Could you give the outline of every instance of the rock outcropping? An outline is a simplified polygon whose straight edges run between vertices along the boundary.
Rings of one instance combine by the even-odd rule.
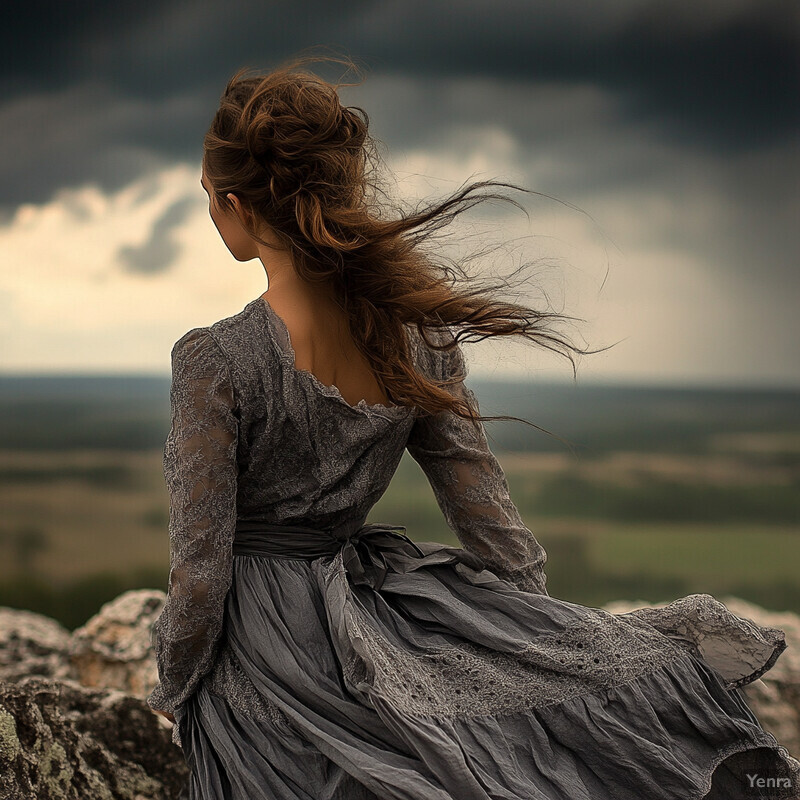
[[[180,800],[189,774],[182,751],[172,742],[171,723],[151,710],[145,701],[158,679],[150,642],[150,628],[160,612],[165,596],[161,591],[141,590],[128,592],[102,607],[98,614],[71,634],[54,620],[26,611],[0,608],[0,800]]]
[[[156,684],[157,674],[150,643],[150,630],[164,603],[163,591],[141,590],[123,593],[72,634],[53,620],[27,611],[0,608],[0,800],[181,800],[184,796],[188,772],[181,749],[173,743],[170,722],[153,712],[144,701]],[[761,624],[785,630],[788,646],[771,671],[742,690],[758,719],[796,756],[800,751],[800,616],[770,612],[734,597],[719,597],[733,612]],[[620,614],[649,604],[643,601],[621,601],[606,605],[605,609]]]
[[[179,748],[172,744],[170,733],[142,700],[119,691],[90,689],[72,681],[58,681],[37,677],[28,677],[17,683],[0,683],[0,797],[4,800],[50,800],[72,798],[83,800],[172,800],[179,797],[187,776],[187,769]]]

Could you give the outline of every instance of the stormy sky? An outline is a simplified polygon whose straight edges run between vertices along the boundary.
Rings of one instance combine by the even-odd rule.
[[[166,371],[171,344],[185,331],[237,312],[267,287],[261,263],[232,261],[210,222],[199,176],[202,139],[228,77],[242,65],[264,70],[307,48],[326,47],[353,57],[366,71],[362,85],[341,90],[344,102],[365,108],[402,193],[410,199],[445,194],[472,177],[510,180],[544,194],[523,199],[530,214],[476,218],[490,239],[525,235],[523,255],[546,266],[539,277],[558,310],[584,319],[577,342],[612,350],[582,359],[578,375],[605,380],[800,386],[797,301],[800,287],[798,173],[800,6],[792,0],[671,1],[536,0],[357,2],[128,2],[27,3],[0,31],[5,63],[0,81],[0,253],[0,333],[4,340],[0,370]],[[476,345],[468,354],[475,372],[570,377],[570,368],[553,357],[505,342]],[[530,284],[529,300],[539,297],[539,285]]]

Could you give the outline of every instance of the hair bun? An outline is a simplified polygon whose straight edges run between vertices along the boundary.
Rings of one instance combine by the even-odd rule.
[[[266,169],[278,156],[274,140],[274,123],[269,115],[263,112],[256,115],[247,127],[245,139],[249,155],[258,164]]]

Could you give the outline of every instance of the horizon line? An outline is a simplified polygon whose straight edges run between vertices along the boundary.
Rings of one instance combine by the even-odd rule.
[[[800,383],[782,383],[767,379],[742,379],[736,380],[725,378],[712,379],[704,381],[689,377],[683,378],[661,378],[650,376],[637,377],[613,375],[579,375],[575,378],[549,375],[544,377],[531,376],[523,374],[495,375],[476,369],[468,371],[467,379],[491,383],[517,383],[544,384],[576,387],[583,384],[616,388],[641,388],[699,390],[800,392]],[[154,379],[171,381],[171,373],[146,369],[104,370],[40,370],[12,371],[0,370],[0,380],[32,379],[36,380],[59,379]]]

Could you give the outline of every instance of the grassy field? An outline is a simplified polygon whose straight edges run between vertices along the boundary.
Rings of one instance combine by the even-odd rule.
[[[4,510],[0,531],[0,580],[7,581],[22,573],[34,574],[53,584],[64,584],[91,574],[147,567],[162,568],[169,553],[167,527],[169,502],[161,471],[161,453],[156,451],[142,453],[117,451],[5,452],[0,453],[0,470],[14,471],[14,479],[0,482],[0,503]]]
[[[569,389],[537,408],[545,426],[566,435],[580,447],[552,449],[552,441],[511,440],[509,432],[525,426],[489,427],[491,445],[506,473],[513,498],[525,522],[547,550],[548,591],[554,596],[593,606],[617,599],[663,602],[689,593],[734,594],[776,610],[800,610],[800,407],[794,394],[704,393],[589,392],[582,406]],[[7,379],[0,390],[0,605],[29,608],[54,616],[70,627],[79,625],[103,603],[129,587],[166,588],[168,569],[168,499],[162,475],[162,445],[167,426],[161,383],[96,382],[88,404],[80,404],[81,382],[26,384],[15,394]],[[420,467],[406,453],[387,493],[373,509],[368,520],[404,525],[412,539],[456,543]],[[513,413],[533,420],[537,415],[510,402],[518,395],[510,390],[481,399],[483,413]],[[622,424],[634,406],[640,413]],[[103,425],[91,425],[100,413]]]

